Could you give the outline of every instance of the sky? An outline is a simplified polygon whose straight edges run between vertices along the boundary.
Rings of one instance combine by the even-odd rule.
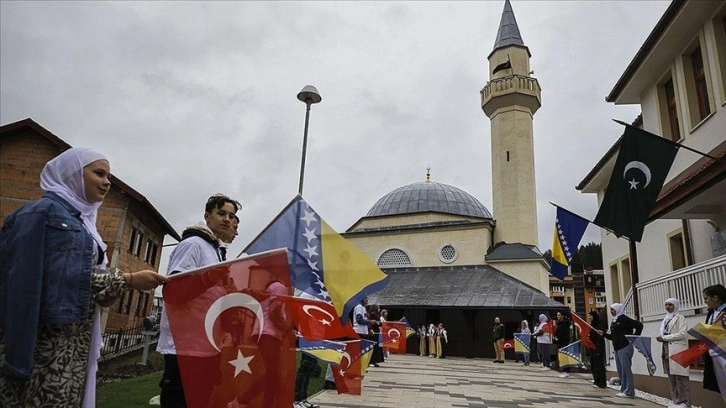
[[[73,146],[93,146],[109,156],[112,173],[144,195],[178,232],[202,219],[207,196],[221,192],[241,201],[239,234],[229,253],[238,254],[297,193],[306,106],[295,97],[306,84],[316,85],[323,101],[311,107],[303,197],[336,231],[345,231],[368,212],[378,199],[398,187],[426,180],[426,168],[431,166],[431,180],[466,190],[492,212],[490,122],[481,109],[479,92],[488,81],[488,55],[493,49],[505,1],[476,2],[279,2],[0,2],[0,125],[30,118]],[[574,189],[623,132],[612,118],[631,122],[640,112],[638,105],[616,106],[604,100],[662,15],[670,1],[513,1],[512,6],[524,42],[532,54],[530,65],[542,89],[542,106],[534,117],[534,134],[539,246],[543,252],[551,248],[555,211],[551,201],[591,219],[597,212],[597,197]],[[582,242],[600,241],[600,230],[591,224]]]

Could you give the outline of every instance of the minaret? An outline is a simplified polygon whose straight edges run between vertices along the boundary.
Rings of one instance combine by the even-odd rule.
[[[481,107],[491,122],[493,207],[493,212],[496,222],[494,241],[511,243],[538,244],[533,137],[533,115],[541,105],[540,95],[541,91],[538,81],[531,76],[529,61],[531,54],[524,44],[509,0],[505,0],[504,8],[494,48],[488,57],[490,74],[489,81],[481,91]]]

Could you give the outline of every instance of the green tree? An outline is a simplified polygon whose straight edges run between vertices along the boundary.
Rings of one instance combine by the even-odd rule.
[[[591,267],[594,269],[603,269],[602,244],[600,243],[591,242],[585,245],[581,245],[578,250],[579,257],[583,264],[585,268]]]

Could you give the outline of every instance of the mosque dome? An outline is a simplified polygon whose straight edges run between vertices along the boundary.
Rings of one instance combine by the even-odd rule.
[[[492,215],[478,200],[461,189],[445,184],[429,181],[424,181],[407,185],[394,190],[380,198],[367,213],[366,217],[428,212],[436,212],[491,219]]]

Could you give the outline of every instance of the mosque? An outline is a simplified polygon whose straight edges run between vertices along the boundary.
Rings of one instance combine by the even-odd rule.
[[[459,188],[431,180],[428,173],[426,180],[398,188],[382,196],[366,214],[342,235],[375,261],[389,275],[389,283],[385,289],[370,297],[370,301],[388,309],[390,318],[397,319],[406,316],[412,325],[444,322],[447,328],[449,340],[446,354],[470,357],[494,357],[491,336],[494,318],[499,316],[506,328],[506,338],[510,339],[522,320],[534,321],[540,313],[565,309],[562,304],[549,298],[548,265],[538,247],[533,135],[533,116],[541,105],[541,90],[537,79],[532,77],[529,62],[531,55],[521,36],[510,2],[506,0],[494,47],[489,56],[489,80],[481,91],[481,107],[491,123],[493,206],[494,215],[474,197]],[[409,339],[409,352],[418,351],[417,340]]]

